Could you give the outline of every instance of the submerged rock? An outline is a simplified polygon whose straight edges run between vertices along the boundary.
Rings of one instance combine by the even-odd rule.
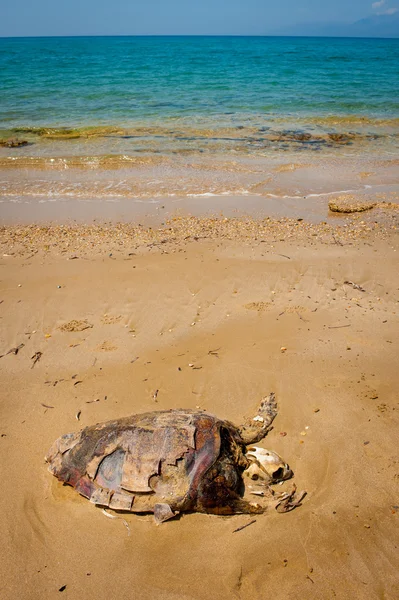
[[[10,139],[0,141],[0,146],[11,148],[20,147],[28,145],[28,141],[14,138],[10,138]]]
[[[351,132],[352,133],[328,133],[328,139],[336,143],[343,144],[349,144],[357,137],[358,137],[356,134]]]

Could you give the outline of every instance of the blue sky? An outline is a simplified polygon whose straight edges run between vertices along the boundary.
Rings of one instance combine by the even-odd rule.
[[[306,34],[306,27],[312,26],[316,34],[319,26],[322,34],[327,27],[340,23],[352,23],[372,15],[391,20],[399,17],[399,0],[341,0],[125,0],[66,0],[62,1],[48,0],[0,0],[0,36],[83,35],[264,35],[276,33]]]

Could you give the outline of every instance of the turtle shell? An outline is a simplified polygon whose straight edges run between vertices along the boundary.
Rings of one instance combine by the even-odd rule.
[[[154,507],[160,504],[167,504],[174,510],[185,511],[198,507],[198,496],[203,486],[204,476],[220,458],[228,456],[228,462],[241,472],[246,465],[244,445],[236,428],[231,424],[207,413],[187,410],[170,410],[136,415],[87,427],[79,432],[65,435],[56,440],[46,456],[50,471],[61,481],[72,486],[82,495],[97,505],[133,512],[154,512]]]

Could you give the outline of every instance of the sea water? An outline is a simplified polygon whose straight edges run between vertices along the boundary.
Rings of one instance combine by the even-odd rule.
[[[69,38],[24,38],[0,39],[0,120],[3,127],[31,126],[80,127],[91,125],[131,125],[137,122],[165,122],[170,119],[222,119],[224,123],[252,117],[285,116],[311,117],[344,116],[383,118],[398,118],[399,98],[399,39],[383,39],[241,37],[73,37]]]
[[[152,199],[164,196],[238,195],[293,196],[357,187],[352,177],[353,165],[347,162],[346,174],[337,162],[334,170],[292,176],[298,162],[307,165],[317,158],[397,157],[399,125],[399,39],[238,37],[67,37],[0,39],[0,140],[7,144],[0,146],[0,195],[4,201],[24,202],[27,197],[51,200],[66,198],[96,199],[125,197]],[[8,147],[7,142],[11,138],[28,143],[23,147]],[[277,174],[270,161],[289,164]],[[383,180],[394,183],[391,165]],[[372,172],[368,165],[358,167],[359,172]],[[358,178],[364,189],[370,181]]]

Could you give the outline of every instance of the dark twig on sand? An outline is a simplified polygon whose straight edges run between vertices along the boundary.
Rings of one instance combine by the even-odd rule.
[[[355,283],[351,281],[344,281],[344,285],[349,285],[353,287],[353,288],[362,292],[365,292],[366,290],[358,284]]]
[[[330,329],[343,328],[349,327],[352,325],[350,324],[346,324],[348,325],[332,326],[327,327]]]
[[[218,358],[219,358],[219,354],[218,352],[220,349],[220,347],[214,350],[210,350],[208,351],[208,355],[214,356]]]
[[[297,310],[296,312],[297,314],[300,319],[305,322],[309,322],[306,318],[305,320]]]
[[[255,523],[256,523],[256,520],[253,520],[248,523],[234,530],[233,529],[233,533],[238,532],[246,528]]]
[[[31,367],[32,369],[35,365],[40,359],[42,355],[42,352],[39,351],[35,353],[31,358],[33,361],[33,363]]]
[[[23,343],[22,343],[16,347],[12,348],[5,354],[0,356],[0,358],[9,354],[12,354],[17,355],[19,351],[19,350],[23,348],[25,344]]]

